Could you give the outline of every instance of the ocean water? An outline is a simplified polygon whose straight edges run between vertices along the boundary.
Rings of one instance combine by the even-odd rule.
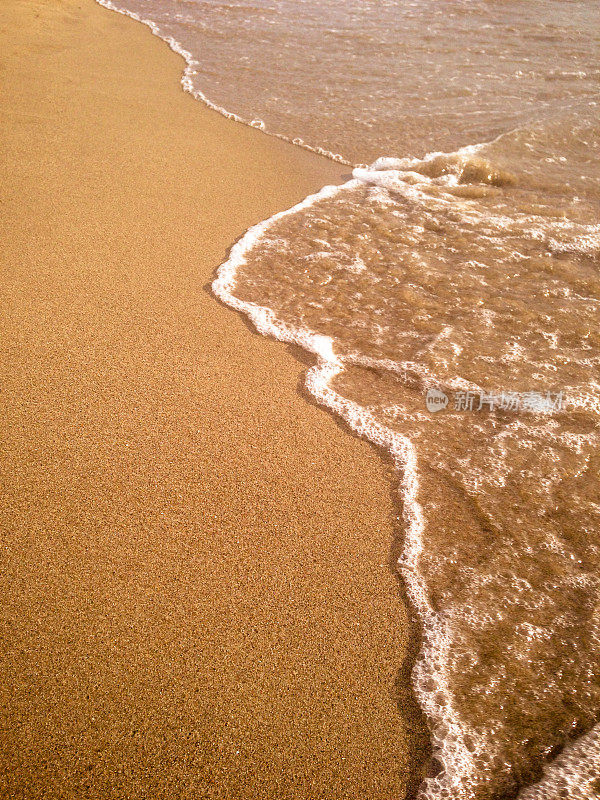
[[[317,400],[345,419],[353,429],[388,450],[396,464],[405,543],[398,567],[423,631],[422,649],[413,671],[413,687],[430,723],[433,757],[423,768],[421,800],[580,799],[600,798],[600,36],[600,5],[594,0],[256,0],[116,0],[120,9],[143,20],[187,58],[184,87],[225,114],[351,164],[352,177],[255,226],[234,247],[212,286],[219,297],[249,316],[260,332],[300,344],[316,356],[305,383]]]

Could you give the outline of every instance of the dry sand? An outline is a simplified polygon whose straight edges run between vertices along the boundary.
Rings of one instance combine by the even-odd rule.
[[[369,445],[353,438],[298,391],[303,367],[287,347],[259,336],[207,292],[207,285],[234,240],[249,226],[343,175],[346,169],[221,117],[182,92],[179,82],[183,62],[143,26],[85,0],[4,0],[0,6],[2,181],[2,465],[2,794],[5,798],[271,798],[275,800],[368,800],[401,797],[408,774],[407,718],[396,680],[405,655],[407,620],[388,562],[395,515],[384,463]]]

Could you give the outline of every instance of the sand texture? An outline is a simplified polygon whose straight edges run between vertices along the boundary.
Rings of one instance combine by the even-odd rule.
[[[1,378],[2,707],[1,798],[214,798],[236,800],[387,800],[402,797],[409,771],[410,721],[399,675],[405,657],[408,622],[389,563],[395,514],[386,465],[368,444],[351,437],[329,414],[307,401],[300,388],[304,367],[288,347],[255,334],[240,316],[215,300],[207,287],[232,243],[251,225],[344,175],[347,169],[224,118],[181,91],[182,60],[145,27],[86,0],[6,0],[0,5],[2,318],[0,330]]]

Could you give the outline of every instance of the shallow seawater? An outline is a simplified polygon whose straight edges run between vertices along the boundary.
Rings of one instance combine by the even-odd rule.
[[[600,12],[591,0],[383,0],[378,3],[353,0],[201,0],[120,0],[120,5],[155,24],[157,32],[187,52],[186,86],[221,107],[276,134],[340,155],[356,166],[351,179],[254,228],[234,247],[214,286],[216,294],[251,317],[262,332],[299,343],[316,354],[318,363],[307,375],[308,390],[362,434],[388,449],[396,462],[407,544],[398,567],[423,628],[423,648],[414,670],[414,687],[430,723],[434,755],[421,790],[422,798],[547,800],[600,797],[600,141]]]
[[[421,156],[432,150],[451,151],[465,145],[489,139],[542,115],[550,117],[598,98],[600,75],[599,37],[600,11],[595,0],[115,0],[115,4],[156,22],[163,36],[171,36],[190,53],[189,81],[215,104],[279,134],[340,154],[353,163],[369,163],[379,156]]]

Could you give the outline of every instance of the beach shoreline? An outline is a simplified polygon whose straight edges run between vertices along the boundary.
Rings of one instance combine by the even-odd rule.
[[[405,675],[409,622],[389,560],[397,518],[386,464],[369,444],[351,436],[324,410],[305,401],[301,387],[304,368],[285,345],[256,335],[242,317],[216,301],[207,288],[231,246],[248,228],[328,184],[343,182],[348,168],[221,117],[181,90],[182,59],[141,25],[87,0],[12,0],[1,9],[3,119],[2,226],[4,273],[2,463],[5,569],[2,577],[3,743],[2,797],[187,798],[374,800],[403,796],[411,776],[413,739]]]

